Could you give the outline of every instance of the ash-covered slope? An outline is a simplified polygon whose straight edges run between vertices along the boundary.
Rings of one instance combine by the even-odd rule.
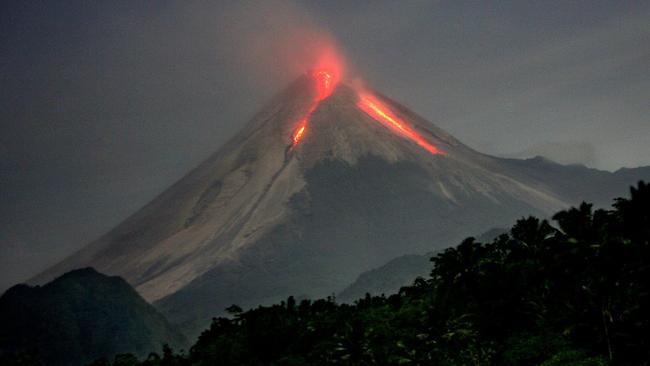
[[[39,282],[70,269],[87,266],[126,278],[146,299],[154,302],[171,320],[182,323],[187,329],[199,326],[234,302],[245,307],[278,300],[287,296],[324,296],[339,292],[362,272],[407,253],[424,253],[458,241],[467,234],[506,224],[525,214],[544,215],[581,200],[580,192],[557,190],[547,176],[539,176],[524,163],[499,159],[477,153],[440,129],[388,98],[341,83],[335,88],[312,74],[298,79],[263,109],[239,134],[205,162],[113,230],[37,278]],[[632,181],[620,186],[610,186],[604,196],[622,193]],[[588,185],[581,175],[574,179]],[[360,104],[367,97],[371,104]]]

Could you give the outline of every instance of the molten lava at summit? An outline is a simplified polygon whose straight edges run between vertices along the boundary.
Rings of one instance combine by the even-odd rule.
[[[385,106],[369,93],[361,91],[358,91],[359,99],[357,104],[358,108],[383,125],[402,136],[412,141],[432,154],[443,154],[440,150],[428,142],[420,135],[415,131],[409,127],[407,123],[394,114]]]
[[[324,70],[317,70],[312,73],[312,77],[315,79],[316,85],[317,95],[316,97],[317,101],[321,101],[327,97],[331,94],[334,82],[332,74],[328,71]]]
[[[374,120],[380,123],[393,132],[407,139],[412,141],[433,155],[442,154],[444,153],[430,143],[403,120],[396,115],[373,95],[363,90],[357,90],[358,98],[357,107],[368,115]],[[308,75],[313,83],[314,91],[312,101],[305,115],[297,124],[292,135],[290,148],[296,146],[304,136],[307,131],[310,116],[317,109],[318,105],[332,93],[338,80],[338,76],[327,69],[317,69],[312,71]]]
[[[306,114],[299,122],[294,130],[292,137],[291,147],[295,146],[301,139],[306,131],[310,116],[316,109],[321,101],[328,97],[332,93],[337,81],[336,75],[331,71],[323,69],[312,70],[309,75],[314,84],[315,90],[315,95]]]

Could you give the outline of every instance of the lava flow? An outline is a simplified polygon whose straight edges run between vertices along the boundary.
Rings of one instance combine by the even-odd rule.
[[[294,145],[298,143],[302,137],[305,131],[306,127],[307,120],[303,119],[294,133],[292,139],[293,143],[292,144]]]
[[[357,106],[363,111],[375,120],[381,123],[393,131],[409,139],[432,154],[441,154],[440,150],[428,142],[415,131],[408,126],[408,124],[392,113],[388,108],[383,105],[375,98],[369,94],[364,92],[359,92],[359,100]]]
[[[301,139],[306,131],[306,130],[310,115],[315,111],[321,101],[328,97],[332,92],[336,82],[333,73],[327,70],[319,69],[321,70],[315,70],[309,73],[315,84],[315,96],[304,118],[300,120],[292,135],[292,143],[291,147],[295,146]]]

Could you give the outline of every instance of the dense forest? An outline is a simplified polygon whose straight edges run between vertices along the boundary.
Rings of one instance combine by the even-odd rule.
[[[338,304],[334,298],[296,301],[292,297],[279,304],[245,311],[234,305],[228,309],[230,317],[216,318],[188,352],[175,353],[167,346],[160,355],[153,353],[143,361],[125,353],[110,361],[98,360],[94,365],[377,365],[648,365],[650,358],[650,186],[641,182],[631,190],[631,197],[616,199],[611,210],[595,210],[588,203],[562,211],[553,216],[554,224],[534,217],[520,219],[509,231],[490,242],[482,243],[471,238],[432,257],[432,269],[429,278],[419,278],[393,295],[361,298],[353,304]]]

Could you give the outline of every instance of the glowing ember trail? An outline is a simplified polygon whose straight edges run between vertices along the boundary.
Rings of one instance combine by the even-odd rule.
[[[303,120],[296,131],[295,132],[292,139],[293,140],[293,144],[297,144],[301,138],[304,133],[306,126],[306,120]]]
[[[332,92],[335,85],[335,79],[333,75],[330,71],[321,69],[312,71],[310,75],[315,83],[315,96],[305,116],[298,124],[292,135],[292,148],[300,141],[306,131],[307,125],[309,120],[309,116],[315,111],[321,101],[328,97]]]
[[[408,126],[409,125],[392,113],[389,109],[382,105],[378,100],[367,93],[360,92],[359,95],[360,101],[356,104],[359,108],[375,120],[397,133],[409,139],[432,154],[443,154],[440,150],[428,142],[415,131]]]

